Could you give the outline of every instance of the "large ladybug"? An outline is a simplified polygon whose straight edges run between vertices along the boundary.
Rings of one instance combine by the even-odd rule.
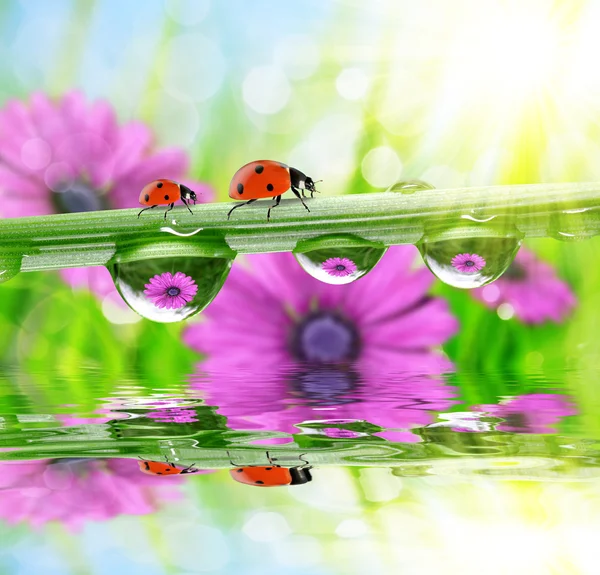
[[[197,198],[196,193],[187,187],[174,181],[166,179],[158,179],[146,185],[142,190],[139,197],[139,203],[143,205],[150,206],[141,210],[138,214],[138,219],[142,212],[159,206],[169,206],[164,215],[165,221],[168,212],[173,209],[175,202],[181,199],[191,213],[193,213],[188,205],[187,201],[193,201],[195,205]]]
[[[311,466],[301,456],[299,457],[305,464],[289,468],[285,468],[275,463],[276,459],[272,458],[267,451],[266,453],[270,466],[241,466],[234,464],[228,451],[230,459],[230,464],[236,468],[229,471],[234,480],[243,484],[261,487],[267,487],[304,484],[309,482],[313,479],[310,473]]]
[[[303,198],[306,197],[303,191],[308,190],[311,194],[311,198],[318,191],[315,187],[315,181],[297,169],[275,161],[265,160],[251,162],[245,165],[236,172],[231,181],[229,189],[229,197],[239,200],[248,200],[235,206],[228,213],[228,219],[236,208],[252,203],[259,199],[270,197],[276,201],[269,209],[267,213],[267,220],[270,219],[271,210],[280,204],[281,196],[290,189],[300,200],[306,209],[310,211]]]
[[[151,475],[160,476],[177,475],[197,473],[199,470],[194,468],[194,464],[184,468],[178,467],[165,458],[165,462],[160,462],[145,460],[141,459],[138,463],[140,469],[143,473]]]

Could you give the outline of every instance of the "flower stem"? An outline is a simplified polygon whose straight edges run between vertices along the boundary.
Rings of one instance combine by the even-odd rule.
[[[138,219],[137,210],[131,209],[6,219],[0,221],[0,262],[22,258],[20,269],[26,271],[107,264],[116,261],[192,255],[211,257],[232,257],[237,253],[258,253],[292,251],[304,240],[322,241],[341,247],[355,245],[357,238],[384,245],[414,244],[440,238],[479,237],[553,237],[566,240],[590,237],[600,233],[600,183],[568,183],[425,190],[410,194],[388,192],[305,199],[310,211],[306,211],[297,199],[287,199],[272,211],[271,222],[265,221],[270,200],[237,209],[228,221],[227,214],[233,203],[219,203],[194,206],[192,215],[182,205],[170,212],[165,222],[159,209],[146,212]]]

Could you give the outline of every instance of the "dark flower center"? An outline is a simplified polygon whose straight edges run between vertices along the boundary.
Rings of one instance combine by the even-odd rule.
[[[174,297],[179,295],[181,290],[177,287],[171,287],[167,289],[167,295]]]
[[[521,412],[513,412],[509,413],[500,415],[504,421],[502,425],[509,427],[514,429],[512,430],[527,430],[529,426],[528,418],[526,413]]]
[[[515,281],[520,281],[526,279],[527,275],[526,271],[524,267],[518,263],[513,261],[504,273],[502,277],[508,279]]]
[[[76,181],[74,183],[60,187],[52,195],[53,202],[57,212],[62,213],[69,213],[95,211],[106,209],[108,206],[99,193],[86,183]]]
[[[339,271],[344,271],[346,268],[347,267],[341,264],[339,264],[336,266],[336,270]]]
[[[475,263],[473,261],[469,260],[465,262],[465,264],[467,267],[471,267],[475,265]]]
[[[360,350],[360,337],[355,325],[344,317],[334,313],[320,311],[307,316],[294,327],[290,340],[290,351],[295,358],[301,361],[313,363],[334,363],[347,362],[357,358]]]
[[[339,365],[315,365],[304,368],[299,367],[298,371],[292,374],[290,380],[290,387],[297,393],[314,405],[338,405],[352,403],[356,400],[350,397],[350,393],[355,390],[359,383],[359,377],[353,370]]]

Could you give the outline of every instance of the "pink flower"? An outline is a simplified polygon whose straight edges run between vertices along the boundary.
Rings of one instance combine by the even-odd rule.
[[[157,178],[165,178],[180,181],[198,193],[201,201],[211,200],[213,195],[208,186],[184,179],[189,163],[184,151],[178,148],[154,149],[151,130],[141,122],[130,122],[119,126],[113,109],[108,102],[102,101],[89,105],[79,92],[69,92],[54,103],[43,93],[33,93],[28,104],[17,100],[9,101],[0,112],[0,218],[133,207],[138,207],[138,195],[143,186]],[[71,286],[88,288],[101,298],[108,295],[125,305],[117,294],[109,274],[104,267],[94,268],[77,268],[61,272],[63,277]]]
[[[436,376],[452,369],[451,362],[434,350],[457,331],[457,323],[444,300],[426,295],[434,277],[426,268],[411,269],[416,250],[408,247],[391,247],[378,266],[358,282],[340,287],[320,282],[304,272],[291,254],[274,254],[248,257],[252,270],[235,264],[221,292],[204,313],[204,322],[187,327],[183,336],[186,344],[209,357],[198,367],[202,373],[191,385],[200,389],[209,403],[218,406],[219,413],[228,417],[228,425],[235,429],[264,429],[287,432],[297,431],[294,425],[307,420],[361,419],[385,428],[408,428],[431,423],[430,410],[442,410],[452,405],[453,391]]]
[[[521,248],[513,262],[502,276],[492,284],[471,291],[475,297],[485,303],[488,307],[495,308],[504,303],[509,304],[514,310],[515,315],[525,323],[536,324],[549,320],[559,323],[564,321],[576,304],[576,299],[568,284],[558,278],[552,266],[539,260],[531,251]]]
[[[473,408],[477,411],[485,411],[490,415],[506,420],[501,424],[496,426],[496,430],[519,433],[535,433],[539,434],[555,432],[554,426],[565,416],[575,415],[577,411],[571,402],[565,397],[561,395],[541,394],[527,394],[507,401],[498,405],[484,405]]]
[[[183,307],[193,299],[197,292],[198,287],[192,278],[179,271],[173,275],[167,271],[160,275],[156,275],[149,279],[149,284],[145,284],[144,294],[157,308],[176,309]]]
[[[474,254],[462,253],[464,254],[459,254],[453,257],[451,261],[452,266],[462,273],[476,273],[485,267],[486,263],[485,259],[477,254],[473,253]]]
[[[351,275],[355,273],[357,269],[356,264],[351,260],[347,258],[342,258],[336,257],[327,259],[322,265],[322,269],[332,276],[337,277],[343,277]]]
[[[134,459],[60,459],[17,462],[4,462],[0,464],[0,517],[10,524],[26,523],[33,527],[38,528],[50,522],[60,522],[72,530],[79,530],[87,521],[104,521],[120,515],[144,515],[152,513],[162,504],[180,498],[178,488],[179,478],[166,478],[146,475],[140,471],[138,461]]]

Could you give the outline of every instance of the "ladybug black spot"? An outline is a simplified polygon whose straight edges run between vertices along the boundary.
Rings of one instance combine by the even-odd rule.
[[[243,473],[243,469],[237,469],[236,472],[239,473]]]
[[[243,194],[244,188],[243,184],[239,183],[238,182],[237,189],[237,190],[240,195]]]
[[[165,200],[169,200],[169,196],[167,195],[165,195],[164,198]]]
[[[268,471],[272,470],[272,467],[266,467],[265,470]]]
[[[266,185],[268,191],[273,191],[274,187],[270,182],[267,186]]]
[[[256,165],[258,166],[255,166],[255,171],[257,174],[261,174],[264,170],[264,166],[260,165]]]
[[[262,485],[263,484],[265,483],[262,481],[257,481],[254,483]]]
[[[148,202],[150,197],[149,194],[145,194],[144,199],[147,203]]]
[[[163,187],[163,183],[162,182],[158,182],[157,184],[157,188],[161,188]]]

